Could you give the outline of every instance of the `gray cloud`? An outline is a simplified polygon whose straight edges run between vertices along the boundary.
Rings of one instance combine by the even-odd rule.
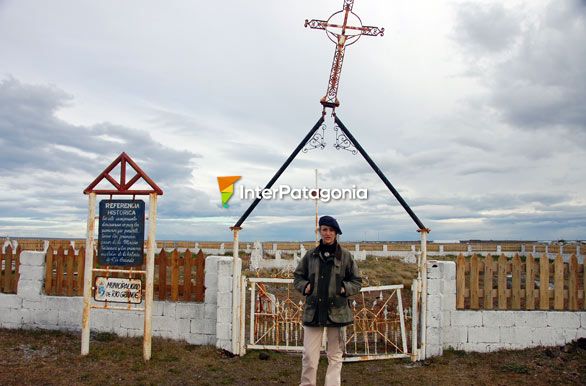
[[[467,167],[457,173],[460,175],[464,175],[464,176],[468,175],[477,174],[498,173],[502,173],[507,171],[507,169],[503,167],[498,167],[486,165],[482,166]]]
[[[458,23],[455,28],[457,40],[467,48],[476,52],[483,52],[488,51],[492,53],[503,51],[511,46],[514,42],[520,30],[518,15],[507,9],[501,4],[487,4],[483,5],[471,2],[458,5],[457,14]]]
[[[568,0],[564,1],[551,1],[536,18],[520,11],[505,10],[502,5],[464,5],[458,15],[456,31],[457,39],[464,48],[476,47],[475,56],[489,61],[483,64],[485,70],[480,72],[483,82],[490,91],[485,103],[497,110],[506,122],[521,128],[536,129],[566,128],[567,135],[574,136],[583,143],[586,138],[584,131],[586,123],[586,47],[583,40],[586,35],[586,8],[583,1]],[[510,48],[510,54],[500,57],[495,55],[495,51],[499,51],[506,47]],[[517,42],[514,47],[510,44],[515,38]]]
[[[516,208],[529,205],[533,205],[541,209],[549,208],[569,202],[576,197],[569,194],[535,193],[522,193],[518,194],[508,193],[490,192],[485,194],[467,195],[455,194],[449,197],[430,196],[414,199],[414,205],[419,206],[426,206],[430,205],[443,206],[446,208],[451,208],[458,207],[460,212],[468,215],[484,211]]]
[[[487,152],[494,151],[497,147],[493,144],[473,138],[469,137],[461,137],[455,139],[455,142],[459,144],[470,148]]]
[[[0,156],[0,160],[7,170],[18,171],[31,167],[42,165],[52,170],[93,172],[97,176],[101,163],[97,159],[113,159],[123,151],[140,160],[144,170],[148,169],[151,177],[164,183],[189,174],[192,161],[199,156],[194,153],[167,148],[154,141],[148,132],[103,122],[92,127],[75,126],[61,120],[55,116],[56,111],[70,101],[71,97],[53,86],[40,86],[23,84],[15,78],[6,78],[0,84],[0,135],[3,139],[3,150]]]
[[[56,117],[55,112],[71,101],[72,97],[54,86],[24,84],[11,77],[0,81],[0,135],[2,139],[0,155],[0,185],[4,193],[0,198],[0,208],[3,217],[31,217],[39,220],[63,217],[74,218],[81,223],[86,210],[82,190],[111,162],[123,151],[127,152],[152,179],[163,188],[165,204],[160,210],[161,216],[178,217],[209,214],[211,208],[209,196],[191,187],[191,173],[198,154],[187,151],[180,151],[166,147],[152,139],[148,132],[109,123],[103,123],[90,127],[72,125]]]
[[[232,158],[243,160],[241,162],[248,164],[266,166],[271,164],[276,171],[282,165],[289,155],[286,153],[281,153],[270,147],[262,144],[254,143],[244,143],[227,140],[220,143],[218,143],[218,149],[221,149],[221,153]]]

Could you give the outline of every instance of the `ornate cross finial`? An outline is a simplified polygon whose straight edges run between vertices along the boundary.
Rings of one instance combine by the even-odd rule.
[[[328,84],[328,88],[325,96],[321,98],[320,102],[324,107],[324,114],[326,106],[334,109],[340,105],[337,95],[342,66],[346,46],[353,44],[363,35],[374,36],[384,36],[384,28],[380,28],[371,26],[363,26],[361,20],[352,10],[354,0],[343,0],[343,9],[331,15],[327,21],[313,19],[305,21],[305,27],[308,26],[313,29],[320,29],[325,30],[329,39],[336,44],[336,48]]]

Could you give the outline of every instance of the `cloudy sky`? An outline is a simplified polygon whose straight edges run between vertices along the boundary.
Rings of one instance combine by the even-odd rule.
[[[251,202],[234,197],[228,210],[221,206],[216,176],[241,175],[240,185],[248,187],[264,186],[321,115],[320,97],[325,93],[334,47],[323,32],[302,27],[306,18],[324,19],[341,8],[342,0],[252,1],[57,1],[0,0],[0,236],[59,237],[84,237],[88,198],[81,191],[124,150],[165,190],[159,202],[158,239],[229,240],[229,229]],[[365,37],[347,49],[339,93],[338,115],[431,231],[430,239],[585,239],[586,219],[586,0],[494,0],[490,1],[356,0],[354,10],[366,24],[385,27],[385,37]],[[319,185],[324,188],[363,187],[369,191],[368,201],[346,200],[320,204],[320,213],[339,217],[345,240],[397,240],[418,239],[417,228],[359,154],[334,149],[335,133],[329,115],[325,132],[327,149],[301,153],[277,183],[314,187],[314,169],[319,169]],[[314,202],[289,200],[262,202],[245,223],[241,236],[244,240],[307,240],[313,238]]]

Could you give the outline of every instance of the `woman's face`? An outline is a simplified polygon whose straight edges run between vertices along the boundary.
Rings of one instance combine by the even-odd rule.
[[[333,244],[336,238],[336,232],[334,228],[325,225],[321,225],[320,228],[320,235],[324,243],[324,244],[329,245]]]

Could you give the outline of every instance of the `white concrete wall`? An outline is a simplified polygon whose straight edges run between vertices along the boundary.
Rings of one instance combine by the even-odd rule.
[[[459,350],[479,352],[485,352],[503,349],[519,349],[540,346],[552,346],[561,345],[586,336],[586,312],[556,311],[528,311],[456,310],[456,269],[455,262],[443,261],[429,261],[427,269],[428,275],[427,326],[427,342],[426,357],[441,355],[444,349],[451,347]]]
[[[208,344],[223,348],[231,347],[231,329],[232,299],[231,295],[232,279],[232,257],[208,256],[205,263],[205,303],[183,302],[155,301],[153,305],[152,324],[153,335],[178,340],[184,340],[192,344]],[[78,297],[48,296],[43,294],[43,286],[45,254],[41,252],[21,252],[20,278],[16,294],[0,294],[0,328],[19,328],[81,331],[82,299]],[[110,332],[122,336],[143,336],[144,313],[137,311],[123,311],[92,309],[90,317],[91,332]]]
[[[233,269],[232,265],[233,257],[218,257],[217,272],[218,283],[216,289],[217,318],[216,329],[216,347],[232,352],[232,326],[233,314],[232,281]],[[241,273],[241,259],[237,257],[237,271]]]

